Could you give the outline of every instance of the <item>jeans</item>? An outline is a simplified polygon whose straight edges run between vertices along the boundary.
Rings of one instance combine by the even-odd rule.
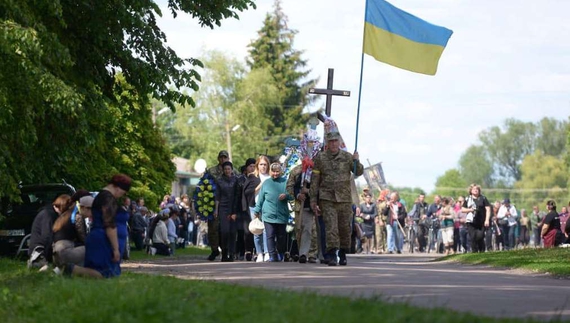
[[[516,241],[517,235],[516,237],[517,226],[515,225],[509,227],[508,239],[508,243],[509,249],[514,249],[516,246]]]
[[[393,221],[392,225],[388,225],[386,226],[387,230],[387,234],[388,250],[390,252],[399,251],[403,250],[403,236],[397,221]]]
[[[267,245],[268,247],[267,240],[266,232],[264,229],[264,232],[260,235],[254,235],[253,240],[254,240],[254,244],[256,251],[256,253],[260,254],[261,253],[268,253]],[[254,217],[254,208],[250,208],[250,214],[252,221]]]
[[[511,248],[510,242],[509,240],[510,232],[510,228],[508,224],[503,224],[505,225],[501,225],[501,233],[503,245],[503,249],[506,250],[510,250]]]
[[[194,230],[195,226],[193,221],[191,220],[189,220],[188,228],[187,233],[187,242],[188,240],[189,244],[193,244],[194,238]]]
[[[464,252],[468,252],[471,250],[470,245],[470,243],[468,243],[469,239],[468,230],[466,226],[459,228],[460,242]]]

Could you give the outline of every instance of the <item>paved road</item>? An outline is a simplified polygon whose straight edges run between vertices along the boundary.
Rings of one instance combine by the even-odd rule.
[[[166,259],[152,263],[129,263],[122,266],[129,271],[166,274],[188,279],[208,279],[248,285],[257,285],[269,288],[285,288],[293,290],[309,290],[324,294],[363,297],[379,296],[389,301],[406,302],[423,307],[445,307],[460,311],[471,312],[475,309],[479,315],[498,317],[533,317],[544,320],[559,318],[570,321],[570,280],[553,278],[547,275],[523,273],[518,271],[498,269],[481,266],[473,266],[447,262],[430,262],[435,258],[424,255],[349,255],[349,265],[345,267],[329,267],[317,264],[236,262],[232,263],[193,261],[183,263],[175,259]]]

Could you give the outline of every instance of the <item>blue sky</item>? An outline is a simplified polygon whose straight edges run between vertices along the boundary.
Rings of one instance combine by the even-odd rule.
[[[455,31],[440,61],[437,75],[429,76],[408,72],[376,61],[365,55],[358,149],[364,164],[382,162],[387,181],[394,185],[420,187],[430,192],[434,187],[436,178],[457,165],[460,156],[470,145],[478,142],[477,134],[488,127],[502,124],[506,117],[535,122],[546,116],[566,120],[570,115],[570,27],[566,16],[570,9],[570,0],[529,1],[525,0],[391,0],[392,4],[434,24],[444,26]],[[354,150],[364,11],[364,1],[318,0],[282,0],[282,7],[289,20],[289,27],[298,31],[294,45],[296,49],[303,50],[314,78],[321,78],[318,87],[326,87],[327,68],[335,68],[334,88],[353,92],[350,98],[333,97],[332,116],[336,121],[350,151]],[[186,15],[180,15],[174,20],[165,8],[159,24],[167,36],[169,45],[182,57],[197,57],[206,49],[218,49],[242,61],[247,55],[247,45],[256,38],[266,13],[272,11],[273,1],[256,1],[258,8],[240,14],[240,20],[227,20],[217,29],[200,28],[197,22]],[[312,109],[324,106],[323,98]]]

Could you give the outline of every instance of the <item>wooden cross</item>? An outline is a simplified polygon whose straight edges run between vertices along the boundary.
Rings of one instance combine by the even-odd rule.
[[[350,91],[337,90],[333,90],[334,69],[330,68],[328,70],[327,88],[325,89],[309,88],[309,94],[326,95],[326,101],[325,112],[328,117],[332,116],[331,115],[332,96],[350,96]]]

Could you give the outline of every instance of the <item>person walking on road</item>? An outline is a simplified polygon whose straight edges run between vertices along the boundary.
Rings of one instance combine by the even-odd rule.
[[[327,253],[331,255],[328,266],[347,265],[346,252],[350,249],[352,208],[351,183],[351,174],[354,170],[356,162],[356,176],[362,175],[364,167],[359,161],[359,156],[358,152],[351,154],[340,149],[340,134],[337,130],[326,133],[327,149],[316,156],[314,161],[313,178],[310,189],[311,207],[316,216],[323,216],[325,225]]]

